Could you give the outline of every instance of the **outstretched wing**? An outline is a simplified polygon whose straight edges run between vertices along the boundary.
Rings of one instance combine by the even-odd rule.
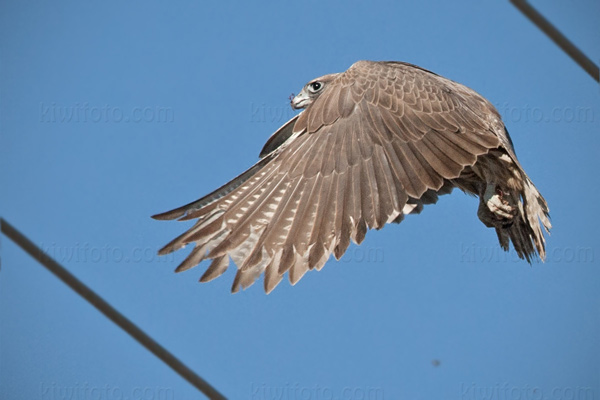
[[[358,244],[363,240],[368,229],[378,229],[397,219],[421,198],[441,189],[448,180],[457,178],[465,167],[474,164],[478,156],[502,144],[495,130],[500,118],[488,102],[470,89],[420,68],[402,63],[360,61],[332,81],[306,110],[282,127],[284,133],[269,146],[258,163],[239,177],[206,197],[179,209],[154,217],[160,219],[199,219],[193,227],[164,247],[159,254],[169,253],[193,242],[196,246],[177,270],[189,269],[205,259],[213,260],[200,281],[210,281],[225,272],[231,257],[238,269],[231,291],[249,286],[265,271],[265,292],[270,292],[288,271],[290,283],[295,284],[309,269],[321,269],[332,253],[339,260],[352,240]]]

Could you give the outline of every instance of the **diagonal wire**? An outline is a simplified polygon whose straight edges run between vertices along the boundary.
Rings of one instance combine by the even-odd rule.
[[[210,399],[221,400],[227,399],[207,382],[134,324],[128,319],[99,296],[62,266],[55,261],[4,219],[0,218],[0,231],[41,264],[49,270],[81,296],[156,356]]]
[[[567,54],[576,62],[594,79],[600,83],[600,74],[599,67],[591,60],[570,41],[534,8],[525,0],[510,0],[511,3],[517,8],[536,25]]]

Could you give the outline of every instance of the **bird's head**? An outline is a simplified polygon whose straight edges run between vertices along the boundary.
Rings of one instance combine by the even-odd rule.
[[[312,80],[305,85],[299,94],[294,97],[291,101],[291,107],[296,110],[305,108],[318,98],[323,92],[326,88],[328,84],[334,80],[339,74],[338,73],[334,74],[329,74]]]

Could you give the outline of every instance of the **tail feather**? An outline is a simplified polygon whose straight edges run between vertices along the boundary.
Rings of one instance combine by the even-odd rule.
[[[506,228],[496,228],[500,245],[506,250],[508,250],[508,238],[512,243],[519,257],[526,260],[530,263],[538,256],[543,262],[546,257],[544,231],[549,234],[551,225],[547,203],[529,178],[525,177],[523,190],[520,194],[521,201],[519,205],[519,211],[512,225]]]

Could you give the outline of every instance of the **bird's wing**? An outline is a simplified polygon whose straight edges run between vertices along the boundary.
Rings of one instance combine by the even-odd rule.
[[[294,126],[297,119],[299,115],[296,115],[287,122],[274,133],[267,141],[260,152],[259,157],[262,158],[268,155],[277,149],[290,139],[294,133]]]
[[[238,269],[231,291],[249,286],[265,271],[265,291],[270,292],[287,272],[293,285],[310,269],[321,269],[332,253],[339,259],[352,241],[360,244],[369,228],[379,228],[400,216],[408,199],[419,199],[424,193],[439,190],[447,179],[457,178],[465,167],[475,164],[477,156],[499,146],[500,142],[487,120],[487,102],[469,89],[424,70],[406,64],[358,62],[328,85],[321,95],[293,122],[293,134],[261,160],[240,184],[213,197],[202,205],[163,214],[172,217],[199,218],[194,226],[162,249],[161,255],[195,242],[195,247],[177,270],[189,269],[205,259],[213,260],[200,281],[210,281],[225,272],[231,257]]]

